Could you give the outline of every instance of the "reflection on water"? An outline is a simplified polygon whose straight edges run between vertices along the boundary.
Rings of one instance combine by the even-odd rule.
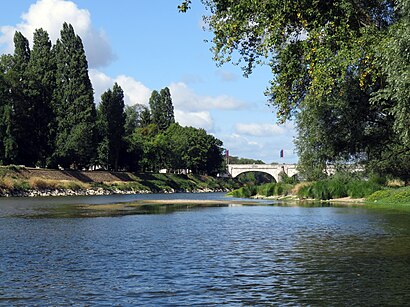
[[[122,203],[135,201],[154,200],[169,200],[171,204],[173,200],[185,200],[189,199],[202,200],[237,200],[248,201],[239,198],[225,197],[225,193],[177,193],[173,194],[144,194],[122,195],[88,196],[52,197],[45,197],[23,198],[14,197],[8,198],[0,198],[0,218],[9,216],[28,217],[72,217],[78,214],[86,213],[81,210],[81,205],[94,204],[99,204]],[[158,208],[148,207],[141,212],[134,210],[136,212],[128,212],[129,214],[148,213],[160,213],[160,210],[168,212],[174,211],[174,208]],[[260,204],[267,203],[272,203],[272,201],[259,200]],[[127,212],[122,212],[123,215],[127,215]]]
[[[408,213],[378,211],[360,208],[320,207],[237,206],[175,211],[170,214],[129,215],[116,217],[55,219],[57,218],[15,218],[3,213],[0,222],[0,305],[42,306],[47,305],[148,305],[152,306],[167,305],[181,306],[194,305],[314,305],[406,305],[410,300],[410,217]],[[27,204],[21,208],[27,212],[43,207],[44,203],[34,208]]]

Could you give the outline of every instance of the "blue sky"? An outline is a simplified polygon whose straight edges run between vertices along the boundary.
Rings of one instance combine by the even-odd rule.
[[[243,77],[240,67],[229,64],[219,67],[212,61],[211,44],[203,41],[212,39],[212,33],[203,30],[202,16],[208,13],[198,1],[194,1],[192,9],[186,14],[178,13],[177,6],[180,0],[121,0],[117,1],[105,0],[19,0],[19,1],[0,1],[0,53],[9,53],[13,51],[12,38],[16,30],[20,31],[31,41],[34,29],[41,27],[48,31],[53,42],[58,37],[63,21],[71,23],[84,42],[97,104],[101,94],[116,82],[124,89],[126,104],[146,103],[152,90],[159,90],[167,85],[170,89],[175,109],[176,120],[181,124],[203,128],[222,140],[232,155],[263,160],[268,163],[274,162],[293,163],[297,162],[297,157],[294,151],[293,139],[295,132],[291,123],[279,126],[275,122],[274,108],[267,106],[267,100],[263,93],[272,77],[268,67],[258,67],[248,79]],[[285,159],[279,159],[279,151],[283,148],[285,152]]]

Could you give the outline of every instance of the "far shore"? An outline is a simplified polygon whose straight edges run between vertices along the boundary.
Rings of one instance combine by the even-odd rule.
[[[255,199],[274,200],[286,202],[321,202],[328,203],[349,204],[365,204],[365,198],[355,198],[349,197],[337,198],[326,200],[309,199],[305,198],[302,199],[295,195],[289,195],[285,196],[281,195],[268,196],[268,197],[260,195],[256,195],[251,197],[251,199]]]

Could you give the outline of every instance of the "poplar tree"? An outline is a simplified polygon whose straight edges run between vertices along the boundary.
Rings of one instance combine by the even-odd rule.
[[[35,160],[33,147],[34,143],[33,138],[32,105],[27,93],[28,79],[27,68],[30,58],[30,50],[28,40],[20,32],[16,32],[14,36],[14,44],[15,48],[10,67],[7,73],[7,78],[9,82],[10,103],[6,109],[6,119],[9,125],[8,130],[7,151],[10,158],[9,162],[19,164],[34,165]]]
[[[159,91],[154,90],[151,94],[149,101],[149,104],[151,112],[151,116],[152,122],[158,126],[158,124],[161,120],[161,113],[162,115],[161,108],[161,103],[160,94],[157,92]]]
[[[98,128],[100,139],[98,150],[98,160],[100,164],[105,165],[109,169],[117,171],[120,163],[120,159],[125,148],[123,139],[125,128],[124,96],[123,91],[119,85],[115,83],[112,90],[109,90],[102,94],[101,98],[101,102],[98,109]]]
[[[150,98],[149,103],[151,110],[153,123],[155,123],[160,131],[164,131],[173,123],[175,123],[174,112],[171,95],[169,90],[170,89],[166,87],[158,93],[155,89],[152,93]]]
[[[33,126],[33,147],[35,154],[35,160],[39,166],[45,167],[50,161],[53,149],[55,125],[55,120],[52,105],[53,91],[55,87],[55,79],[56,67],[54,58],[52,54],[52,46],[47,32],[42,29],[37,29],[34,33],[33,48],[28,66],[28,70],[30,98],[32,105],[32,113],[31,111]]]
[[[0,164],[5,165],[11,163],[11,160],[14,156],[14,147],[15,142],[12,134],[10,134],[12,124],[11,121],[11,98],[9,76],[11,68],[13,61],[11,55],[2,55],[0,58]]]
[[[55,148],[54,158],[56,163],[64,167],[74,166],[76,168],[83,167],[91,164],[92,159],[95,155],[96,148],[96,144],[94,136],[96,111],[93,99],[93,90],[88,73],[88,65],[83,45],[80,37],[76,35],[72,26],[64,22],[61,32],[61,38],[57,40],[54,50],[56,59],[56,87],[53,97],[53,108],[56,115],[57,122]]]
[[[162,117],[161,128],[162,130],[166,130],[171,124],[175,123],[174,110],[174,109],[171,96],[170,91],[168,87],[166,87],[160,91],[161,106],[162,112]]]
[[[8,87],[2,71],[0,71],[0,165],[4,165],[5,163],[5,148],[4,143],[6,135],[6,130],[7,126],[5,120],[5,110],[7,106],[8,100],[7,93],[8,95]]]
[[[148,107],[145,106],[144,105],[140,114],[140,124],[139,126],[143,128],[143,127],[147,127],[148,125],[152,124],[152,116],[150,111]]]

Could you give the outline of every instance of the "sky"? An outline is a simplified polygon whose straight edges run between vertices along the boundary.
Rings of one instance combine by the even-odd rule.
[[[12,1],[0,1],[0,53],[13,53],[13,34],[19,30],[31,43],[34,30],[41,27],[48,32],[53,43],[58,39],[63,22],[67,22],[72,24],[77,34],[82,38],[89,66],[89,73],[95,94],[95,101],[98,105],[102,93],[113,86],[114,82],[118,83],[124,91],[126,104],[131,105],[138,103],[147,105],[152,91],[169,87],[174,105],[176,121],[182,125],[202,128],[222,141],[232,156],[264,160],[263,162],[296,163],[298,159],[294,149],[293,141],[295,134],[294,126],[291,122],[277,126],[274,108],[268,105],[264,93],[272,76],[269,67],[258,67],[249,78],[243,77],[240,67],[227,63],[219,68],[212,59],[211,45],[212,33],[203,29],[202,16],[209,14],[199,1],[193,1],[192,9],[185,14],[179,13],[177,7],[181,0],[26,0]],[[280,159],[279,152],[284,149],[284,157]]]

